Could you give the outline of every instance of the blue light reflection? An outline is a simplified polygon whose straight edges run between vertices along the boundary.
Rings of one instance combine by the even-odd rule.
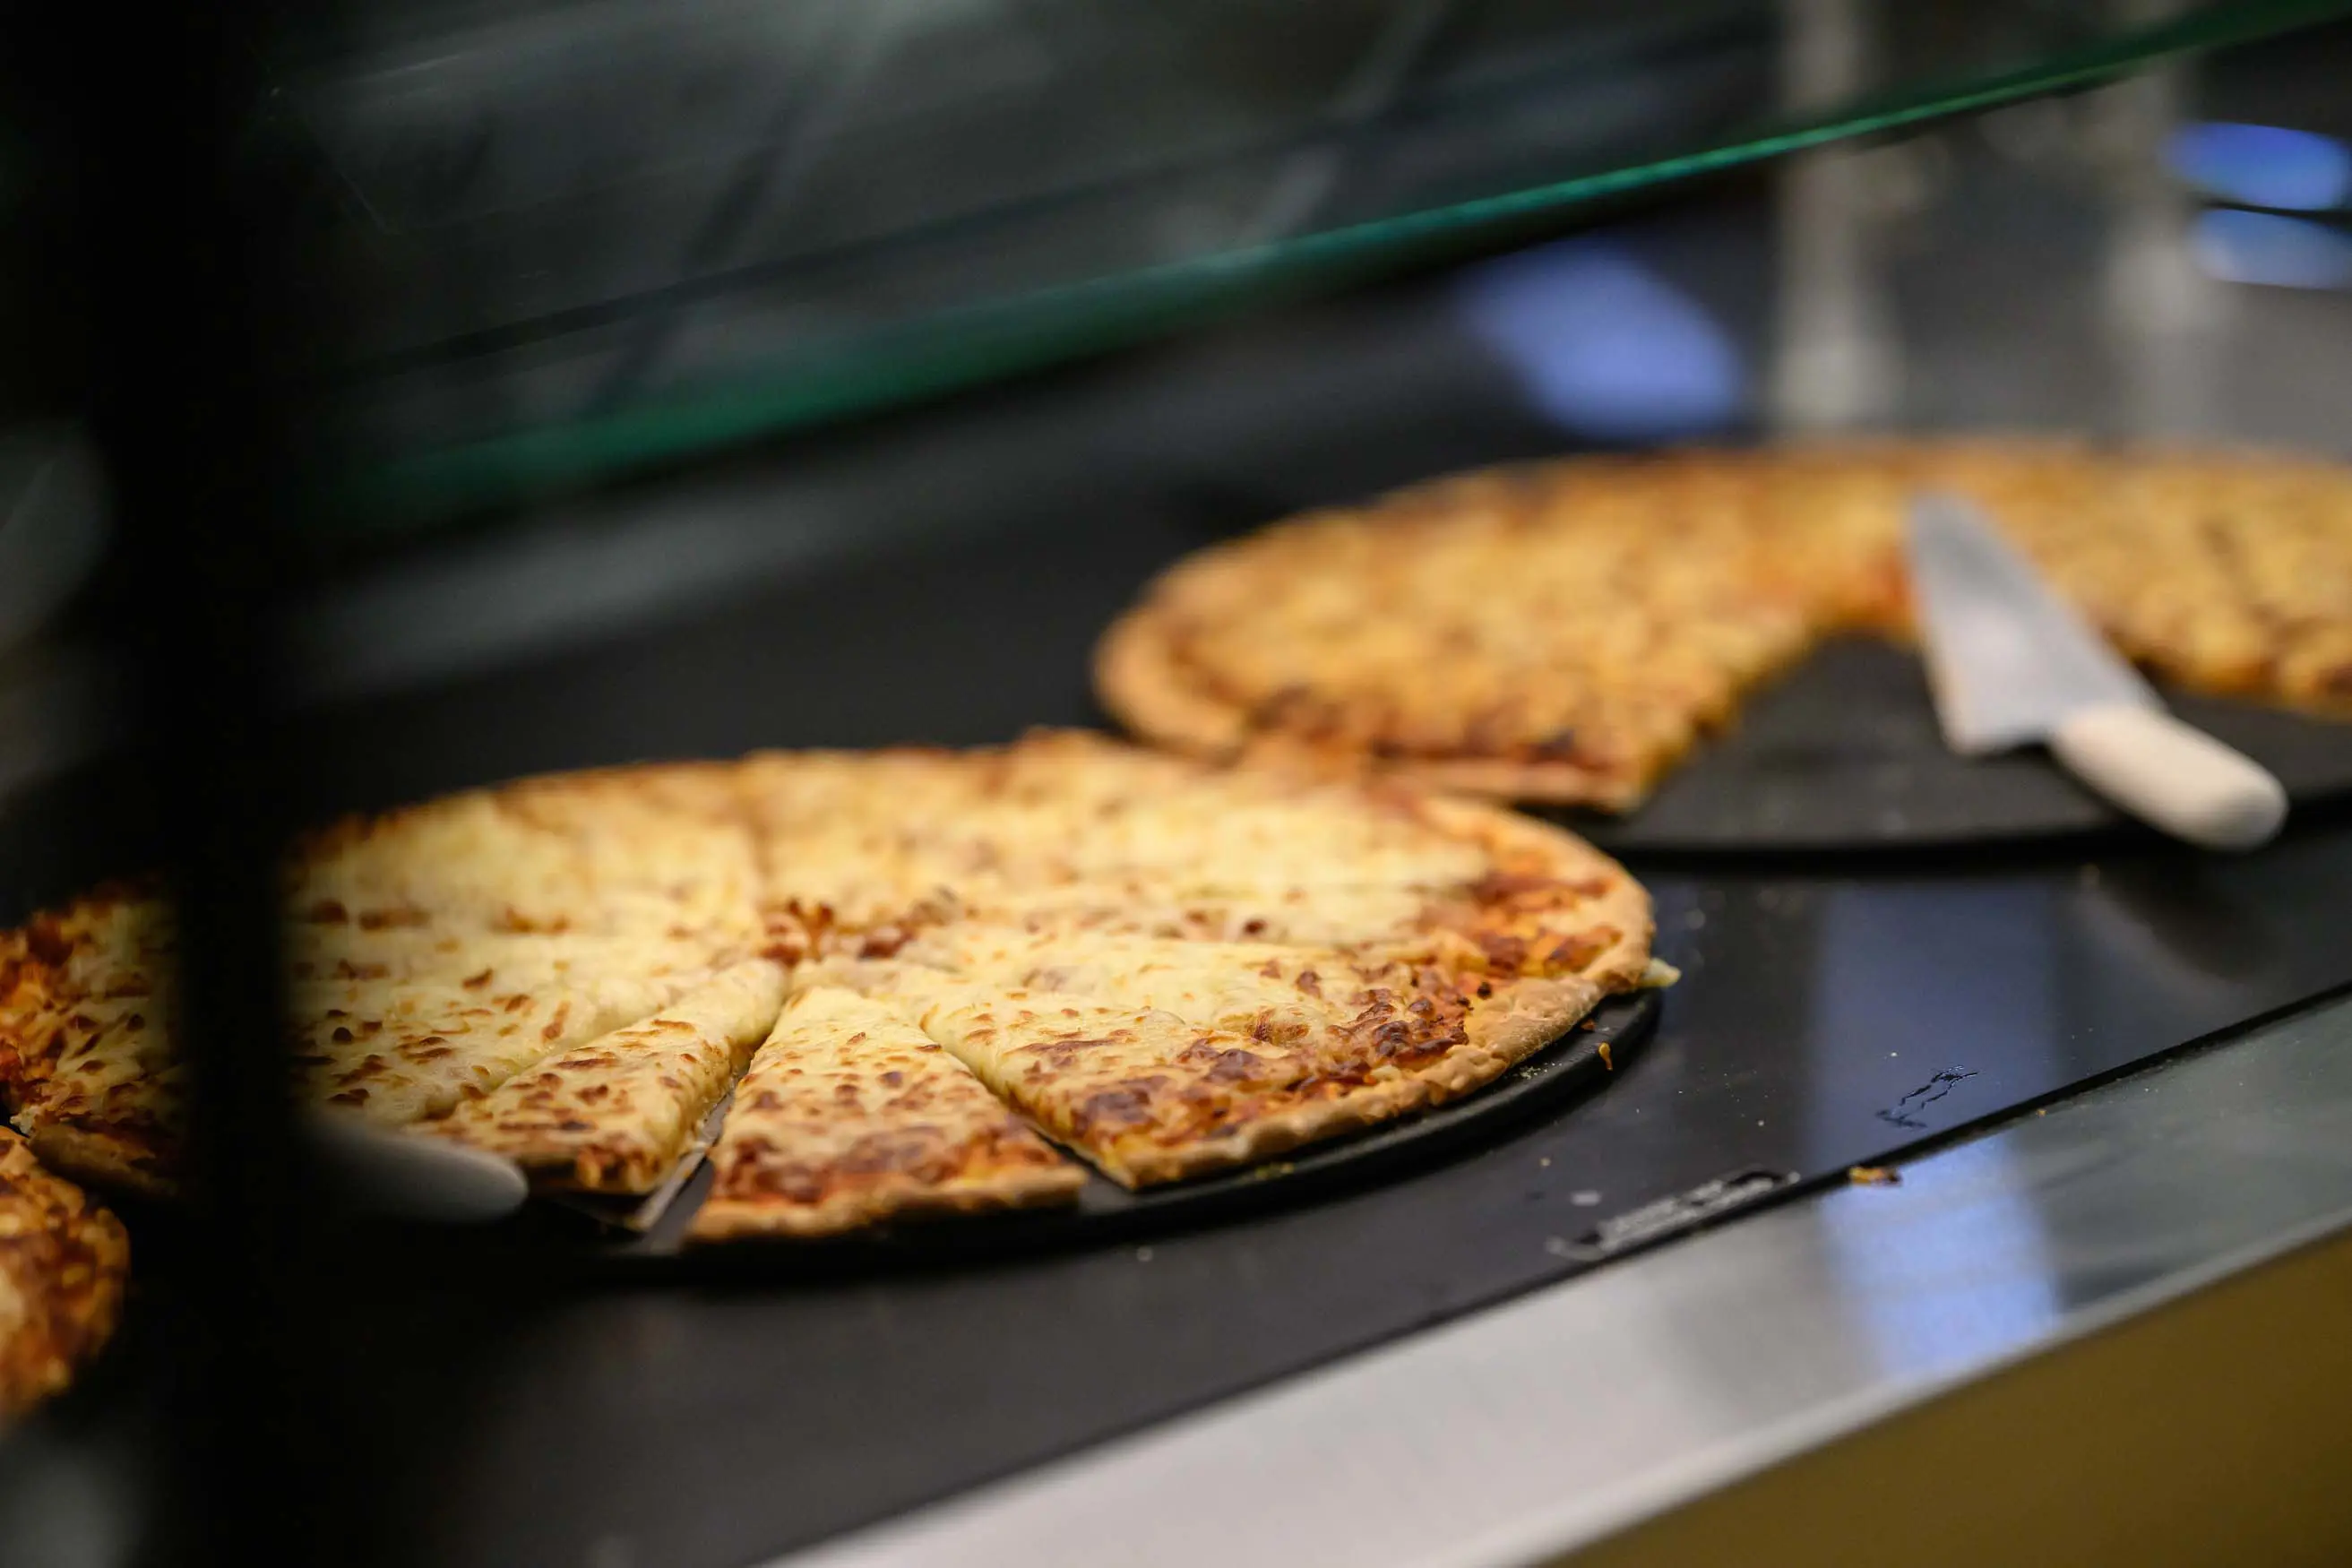
[[[2333,137],[2283,127],[2233,122],[2201,122],[2182,126],[2167,140],[2166,161],[2178,177],[2222,200],[2249,205],[2295,210],[2319,210],[2344,205],[2352,196],[2352,148]]]
[[[1578,435],[1604,440],[1643,441],[1689,437],[1721,429],[1738,419],[1745,403],[1745,373],[1738,352],[1723,328],[1703,307],[1615,243],[1580,238],[1532,249],[1465,269],[1454,281],[1454,305],[1473,331],[1510,367],[1536,408],[1553,424]]]
[[[1899,1225],[1893,1206],[1864,1188],[1837,1194],[1822,1209],[1827,1244],[1853,1320],[1878,1367],[1892,1374],[1931,1377],[1971,1367],[2029,1344],[2058,1324],[2065,1306],[2042,1219],[2024,1194],[2029,1185],[2010,1169],[2013,1152],[2006,1137],[1995,1135],[1946,1150],[1905,1170]]]
[[[2236,210],[2217,210],[2199,215],[2189,242],[2197,263],[2210,275],[2228,282],[2313,289],[2352,289],[2352,236],[2311,220]]]
[[[1896,1110],[1885,1133],[1888,1146],[1948,1130],[1999,1101],[1975,1076],[1995,1084],[2007,1073],[2031,1082],[2050,1077],[2058,979],[2053,954],[2034,934],[2047,929],[2042,889],[1993,884],[1927,889],[1863,886],[1837,889],[1822,910],[1821,942],[1823,1067]],[[2014,1349],[2057,1320],[2062,1305],[2041,1216],[2022,1196],[2023,1184],[2003,1177],[2008,1142],[1997,1136],[1950,1149],[1906,1170],[1898,1206],[1863,1188],[1837,1195],[1822,1207],[1827,1246],[1858,1334],[1883,1370],[1900,1374],[1939,1374]],[[2010,982],[1997,986],[1948,961],[1952,952],[1980,952],[2006,942],[2015,945],[2015,962],[1999,968]],[[1949,1097],[1897,1099],[1942,1071],[1962,1074]]]

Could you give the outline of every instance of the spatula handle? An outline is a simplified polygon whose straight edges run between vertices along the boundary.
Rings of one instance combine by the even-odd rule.
[[[2279,781],[2254,761],[2159,710],[2125,704],[2084,710],[2066,719],[2050,738],[2051,750],[2068,770],[2112,802],[2167,833],[2196,844],[2217,849],[2249,849],[2275,836],[2287,812],[2286,795]]]

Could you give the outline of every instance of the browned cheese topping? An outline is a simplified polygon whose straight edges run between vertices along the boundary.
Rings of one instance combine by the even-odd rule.
[[[793,999],[740,1083],[713,1158],[713,1189],[695,1222],[694,1238],[710,1242],[749,1234],[825,1235],[889,1217],[1067,1201],[1082,1184],[1083,1175],[925,1034],[881,1003],[843,990],[816,986]]]
[[[462,1142],[509,1157],[570,1187],[584,1191],[640,1194],[651,1191],[670,1173],[704,1119],[727,1093],[782,1005],[787,977],[782,965],[760,958],[734,967],[653,1016],[549,1058],[428,1126]]]

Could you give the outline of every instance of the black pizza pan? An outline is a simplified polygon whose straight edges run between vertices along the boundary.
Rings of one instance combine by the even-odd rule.
[[[1981,847],[2000,842],[2148,833],[2074,780],[2039,747],[1976,760],[1952,754],[1937,727],[1924,666],[1916,654],[1884,642],[1847,638],[1832,642],[1745,704],[1731,729],[1701,742],[1641,808],[1621,816],[1584,811],[1541,812],[1617,854],[1794,852]],[[2167,690],[2166,700],[2180,718],[2254,758],[2280,778],[2296,812],[2327,808],[2352,800],[2352,723]]]
[[[543,1233],[538,1239],[579,1247],[592,1273],[666,1279],[827,1275],[901,1267],[992,1261],[1021,1254],[1134,1240],[1163,1232],[1234,1221],[1365,1187],[1496,1142],[1521,1124],[1559,1110],[1603,1087],[1650,1037],[1660,1010],[1660,992],[1645,990],[1604,999],[1586,1019],[1483,1089],[1437,1107],[1237,1172],[1132,1192],[1095,1174],[1069,1207],[984,1216],[953,1216],[872,1228],[835,1241],[741,1240],[698,1247],[684,1244],[684,1234],[712,1180],[709,1167],[698,1169],[651,1226],[639,1235],[604,1226],[577,1210],[534,1204],[518,1223]]]

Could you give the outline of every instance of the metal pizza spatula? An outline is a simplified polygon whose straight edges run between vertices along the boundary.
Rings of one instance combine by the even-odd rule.
[[[316,1157],[345,1191],[369,1209],[404,1218],[443,1223],[480,1223],[502,1217],[519,1208],[530,1194],[524,1172],[511,1160],[431,1137],[378,1129],[350,1116],[320,1112],[305,1115],[301,1125]]]
[[[2173,836],[2208,847],[2245,850],[2270,839],[2284,823],[2287,800],[2279,781],[2254,761],[2169,715],[2156,693],[2010,548],[1975,504],[1950,494],[1928,493],[1912,499],[1907,551],[1940,727],[1954,752],[1971,758],[2038,742],[2079,779],[2123,809]]]

